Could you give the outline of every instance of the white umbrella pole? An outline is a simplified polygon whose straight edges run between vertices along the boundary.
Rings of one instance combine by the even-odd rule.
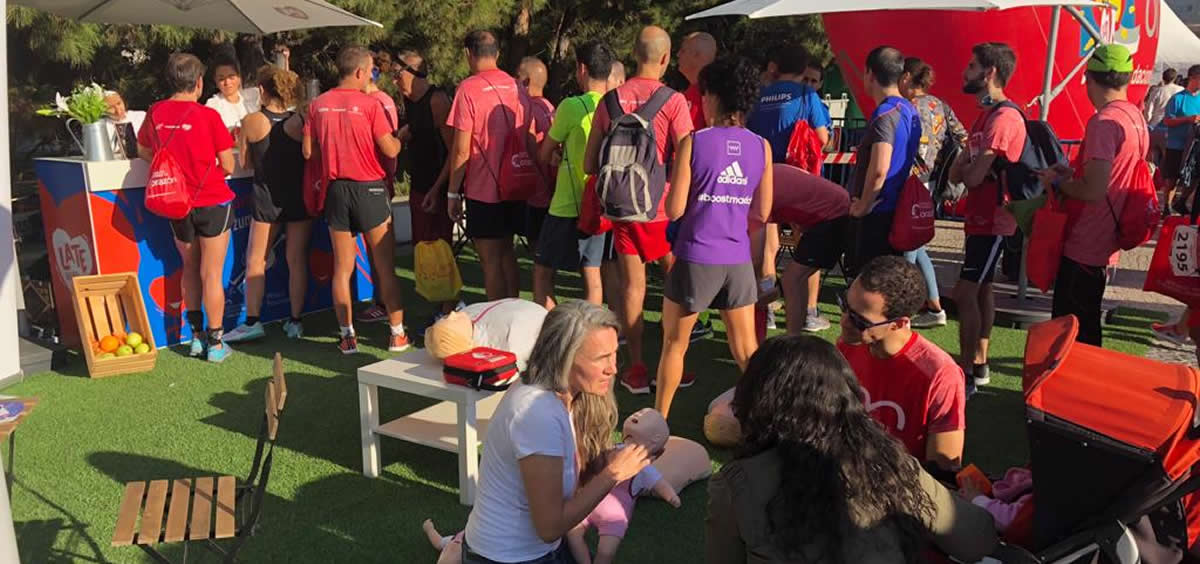
[[[4,63],[4,71],[0,73],[0,117],[0,378],[20,373],[20,360],[18,339],[16,297],[18,290],[11,199],[11,182],[10,173],[7,82],[7,47],[6,26],[0,26],[0,62]],[[5,480],[0,479],[0,562],[19,562],[9,496]],[[0,0],[0,13],[6,13],[6,0]]]

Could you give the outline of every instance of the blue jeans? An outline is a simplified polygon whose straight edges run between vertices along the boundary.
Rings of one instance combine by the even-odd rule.
[[[575,564],[575,561],[571,554],[566,542],[562,540],[558,548],[536,559],[516,564]],[[468,545],[464,536],[463,542],[462,559],[463,564],[501,564],[481,556],[472,551]]]
[[[932,261],[929,256],[926,247],[922,246],[921,248],[904,253],[904,258],[910,262],[918,266],[921,271],[927,287],[927,297],[930,302],[938,302],[940,297],[936,273]]]

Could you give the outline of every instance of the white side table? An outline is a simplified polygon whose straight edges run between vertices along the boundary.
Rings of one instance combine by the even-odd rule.
[[[441,362],[434,359],[423,349],[417,349],[396,358],[377,362],[358,369],[361,436],[364,475],[373,478],[379,477],[381,462],[379,436],[386,436],[458,454],[460,503],[472,506],[476,493],[479,461],[479,439],[486,434],[487,424],[503,394],[494,392],[478,391],[462,386],[447,384],[443,379]],[[380,387],[443,401],[425,409],[383,424],[379,422],[379,400],[378,391]]]

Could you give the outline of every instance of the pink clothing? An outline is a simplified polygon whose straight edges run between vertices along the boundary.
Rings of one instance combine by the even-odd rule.
[[[692,119],[687,102],[682,94],[674,93],[656,116],[653,122],[658,153],[659,163],[666,163],[667,147],[675,147],[675,140],[693,131]],[[663,84],[659,81],[646,78],[635,77],[628,80],[616,90],[622,109],[627,112],[633,112],[646,103],[650,98]],[[611,125],[611,120],[605,103],[603,101],[597,106],[592,125],[592,135],[606,135]],[[665,211],[665,201],[670,188],[668,183],[654,222],[664,222],[668,221]]]
[[[385,179],[385,173],[378,159],[376,140],[393,131],[381,104],[374,98],[358,90],[342,88],[335,88],[319,96],[310,104],[304,126],[304,135],[313,139],[318,147],[323,173],[322,179],[329,181],[340,179],[362,182],[373,182]]]
[[[399,122],[398,111],[395,102],[390,95],[381,90],[377,90],[368,95],[380,101],[385,111],[385,116],[392,131],[399,130]],[[382,167],[385,173],[385,182],[389,190],[389,195],[391,193],[396,175],[398,160],[397,158],[390,158],[377,151],[377,156]]]
[[[1137,165],[1147,155],[1149,144],[1148,130],[1142,115],[1134,105],[1126,101],[1116,101],[1106,105],[1088,121],[1081,150],[1081,167],[1094,160],[1109,162],[1112,167],[1105,200],[1090,202],[1067,200],[1070,219],[1063,254],[1075,262],[1091,266],[1106,266],[1119,249],[1118,236],[1115,217],[1120,215]],[[1076,170],[1076,177],[1082,177],[1082,170]]]
[[[1026,134],[1025,122],[1020,112],[1009,107],[1003,107],[993,110],[984,110],[970,131],[968,150],[973,162],[990,149],[998,159],[1014,162],[1019,159],[1023,151]],[[966,235],[1013,235],[1017,226],[1015,219],[1003,206],[1004,196],[999,192],[1003,189],[990,173],[980,185],[969,187],[966,195],[967,207],[965,229]]]
[[[598,535],[623,538],[628,526],[637,497],[652,488],[662,479],[662,475],[652,466],[648,466],[631,479],[620,482],[611,490],[582,522],[585,527],[596,527]]]
[[[504,153],[506,140],[513,128],[528,127],[530,122],[530,101],[523,87],[512,77],[503,71],[495,69],[480,72],[464,80],[457,89],[446,125],[471,134],[470,154],[467,165],[463,191],[467,198],[486,203],[500,202],[498,186],[500,171],[499,165]]]
[[[982,495],[976,497],[972,503],[985,509],[992,514],[998,531],[1003,533],[1008,529],[1025,505],[1032,501],[1032,475],[1030,470],[1026,468],[1011,468],[1006,471],[1005,477],[993,484],[993,498]]]
[[[531,105],[535,138],[539,147],[551,129],[555,108],[549,100],[543,97],[531,98]],[[528,202],[529,206],[539,208],[548,208],[553,195],[557,173],[555,169],[543,167],[543,181],[534,195]]]

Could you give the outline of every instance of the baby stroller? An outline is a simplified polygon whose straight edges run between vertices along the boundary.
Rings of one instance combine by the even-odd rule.
[[[1193,494],[1200,486],[1200,412],[1196,411],[1200,388],[1200,374],[1195,369],[1138,358],[1075,342],[1079,322],[1073,315],[1034,325],[1028,333],[1023,380],[1027,427],[1034,481],[1033,553],[1017,547],[1005,547],[994,556],[1007,563],[1059,563],[1150,564],[1200,562],[1189,554],[1200,532],[1200,508]]]

